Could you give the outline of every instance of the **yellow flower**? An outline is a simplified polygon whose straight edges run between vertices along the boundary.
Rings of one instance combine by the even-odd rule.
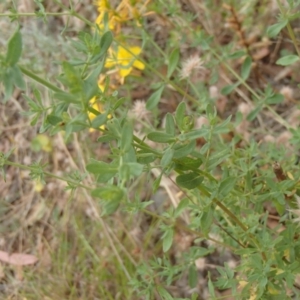
[[[145,66],[142,62],[136,59],[136,55],[137,57],[141,52],[141,48],[136,46],[137,47],[127,47],[127,49],[121,46],[119,46],[116,52],[112,51],[110,51],[110,56],[106,61],[105,66],[106,68],[110,68],[115,66],[118,70],[121,78],[124,78],[130,74],[134,67],[138,69],[142,70],[146,67]]]
[[[96,100],[96,97],[93,97],[90,101],[91,107],[97,111],[101,113],[104,113],[103,105]],[[88,117],[90,121],[93,121],[96,117],[97,115],[92,112],[88,111]],[[89,131],[92,132],[96,130],[94,128],[90,128]],[[103,125],[99,127],[101,128],[99,129],[105,129],[105,126]],[[111,118],[111,115],[109,115],[108,118]]]
[[[103,105],[97,101],[96,97],[93,97],[89,102],[92,108],[97,111],[101,113],[105,113]],[[97,115],[95,113],[88,111],[88,117],[90,121],[94,120],[95,119]],[[102,92],[104,91],[104,87],[105,87],[102,83],[104,77],[103,77],[99,79],[98,84],[99,87]],[[88,130],[91,132],[95,131],[95,129],[91,128]],[[112,116],[110,114],[106,117],[109,119],[111,119]],[[105,129],[105,126],[103,125],[99,127],[101,128],[99,129]]]
[[[109,14],[108,15],[108,26],[110,30],[116,32],[114,33],[119,33],[121,29],[121,23],[127,21],[128,19],[128,13],[122,2],[116,10],[112,8],[109,4],[107,0],[99,0],[94,4],[98,7],[99,15],[94,23],[98,24],[100,29],[103,29],[104,27],[103,21],[105,13]]]

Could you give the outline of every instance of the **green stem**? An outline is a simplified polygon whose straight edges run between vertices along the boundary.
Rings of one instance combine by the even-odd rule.
[[[280,2],[281,1],[277,1],[277,4],[280,10],[280,11],[284,17],[288,20],[288,22],[286,26],[288,30],[289,34],[294,46],[297,53],[300,58],[300,52],[298,47],[298,43],[295,36],[293,28],[292,28],[288,19],[288,17],[285,10],[283,6]]]
[[[39,83],[44,86],[55,92],[64,92],[64,91],[56,86],[45,80],[40,77],[27,69],[25,67],[19,66],[20,69],[22,73]]]
[[[46,176],[54,178],[65,182],[75,186],[83,188],[87,190],[91,190],[94,189],[90,187],[83,184],[81,184],[72,180],[59,176],[49,172],[43,172]],[[5,165],[8,165],[19,168],[19,169],[28,170],[33,172],[37,169],[35,167],[27,166],[17,163],[11,161],[7,161],[6,160]]]
[[[235,215],[224,205],[217,199],[215,198],[211,201],[223,210],[241,229],[246,233],[247,233],[248,229],[238,218],[236,215]],[[250,239],[257,248],[260,249],[260,247],[259,243],[253,234],[249,233],[248,234],[248,235]],[[205,196],[209,197],[211,196],[209,192],[206,190],[204,186],[200,185],[199,187],[198,185],[198,190],[204,194]],[[266,254],[263,252],[261,253],[264,260],[266,260]]]
[[[254,97],[258,100],[261,98],[258,93],[254,91],[255,90],[251,88],[244,79],[240,77],[240,75],[231,68],[231,67],[226,61],[222,60],[221,56],[216,53],[213,49],[210,49],[212,53],[220,62],[224,64],[227,69],[234,75],[237,80],[245,86]],[[265,106],[275,117],[277,121],[288,129],[290,129],[291,126],[279,115],[268,105],[266,104],[264,104],[264,108]]]

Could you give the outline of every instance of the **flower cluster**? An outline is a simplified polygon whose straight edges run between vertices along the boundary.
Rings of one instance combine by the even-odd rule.
[[[124,84],[126,77],[134,72],[138,74],[135,70],[142,70],[146,67],[143,62],[137,59],[137,56],[141,54],[142,50],[139,46],[131,46],[124,42],[124,40],[120,41],[122,26],[129,21],[135,21],[138,27],[140,25],[140,21],[143,16],[152,12],[144,12],[149,1],[133,0],[122,0],[115,9],[108,0],[97,0],[95,4],[98,10],[99,14],[95,22],[100,30],[104,31],[108,29],[114,33],[115,40],[118,41],[118,45],[114,47],[112,45],[108,51],[108,56],[104,66],[109,70],[106,75],[110,77],[110,82],[116,82],[120,85]],[[103,107],[94,97],[90,102],[92,108],[100,112],[104,111]],[[103,77],[99,79],[99,87],[103,92]],[[92,112],[88,114],[90,120],[92,120],[96,117]],[[117,88],[110,85],[109,88],[112,91]]]

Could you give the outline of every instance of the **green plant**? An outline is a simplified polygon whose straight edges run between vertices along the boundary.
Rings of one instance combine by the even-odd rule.
[[[43,183],[50,177],[65,181],[70,192],[68,205],[61,226],[69,227],[75,238],[73,251],[80,254],[75,263],[82,271],[79,281],[88,282],[93,274],[99,281],[114,280],[108,264],[118,265],[115,275],[122,291],[98,288],[97,292],[108,299],[114,299],[120,292],[123,298],[140,297],[144,299],[183,299],[172,295],[170,286],[185,274],[191,291],[197,284],[199,275],[196,261],[224,248],[238,257],[238,266],[233,269],[228,263],[217,267],[220,276],[208,273],[208,288],[211,299],[219,299],[217,289],[231,289],[232,295],[238,299],[291,299],[292,295],[300,295],[296,279],[300,269],[298,225],[292,215],[298,214],[299,170],[295,164],[296,156],[287,157],[273,145],[262,145],[236,128],[256,120],[261,123],[261,113],[268,111],[274,120],[292,132],[295,144],[299,143],[298,133],[275,109],[285,98],[269,84],[262,88],[252,83],[254,57],[238,18],[239,3],[223,8],[226,12],[233,15],[243,42],[243,49],[236,49],[235,43],[220,47],[208,32],[199,29],[188,33],[203,52],[203,59],[190,60],[179,70],[180,55],[178,38],[171,39],[169,48],[163,51],[146,30],[139,1],[122,1],[117,9],[104,1],[99,1],[100,14],[95,25],[81,15],[59,3],[68,16],[78,18],[89,27],[70,42],[79,54],[68,61],[60,61],[61,72],[56,78],[58,83],[49,82],[21,64],[22,35],[19,26],[8,42],[6,52],[0,56],[0,79],[4,86],[5,102],[11,98],[15,87],[25,91],[23,96],[28,106],[27,114],[33,127],[38,124],[40,133],[47,133],[51,136],[63,131],[66,144],[90,129],[100,133],[96,142],[109,145],[109,153],[105,160],[90,157],[84,168],[62,177],[47,171],[47,165],[37,162],[29,166],[10,160],[11,153],[2,153],[0,165],[4,175],[7,167],[11,166],[30,171],[31,178]],[[140,215],[147,215],[151,220],[149,234],[159,235],[150,258],[145,252],[138,264],[103,220],[118,213],[132,221]],[[213,68],[210,77],[211,84],[217,81],[219,64],[224,67],[231,82],[220,91],[224,97],[238,92],[249,103],[248,112],[240,110],[223,118],[217,103],[204,85],[193,80],[192,73]],[[184,194],[179,201],[165,207],[160,211],[151,209],[154,200],[141,201],[135,184],[151,178],[151,172],[156,175],[152,185],[152,197],[167,178]],[[140,71],[145,70],[153,90],[146,104],[133,119],[128,112],[130,96],[119,95],[125,89],[127,77],[134,71],[134,67],[139,69],[131,81],[140,80]],[[274,38],[286,27],[297,52],[277,59],[277,65],[291,65],[299,60],[298,46],[290,21],[298,17],[298,13],[293,13],[298,4],[290,1],[288,10],[278,2],[281,12],[280,21],[265,32]],[[170,96],[174,91],[184,99],[178,103],[176,111],[166,113],[164,126],[160,126],[158,118],[152,122],[148,119],[137,120],[151,112],[158,115],[158,107],[163,95]],[[68,251],[73,249],[66,233],[61,238],[61,245],[53,260],[57,263],[52,267],[64,270],[66,283],[74,282]],[[77,190],[83,190],[93,212],[94,222],[85,227],[84,220],[73,216],[71,202]],[[109,257],[106,264],[99,259],[100,250],[91,245],[102,229],[115,256]],[[142,46],[130,47],[121,31],[124,22],[137,22],[135,35],[139,37]],[[52,102],[47,106],[38,88],[26,87],[23,75],[47,88]],[[88,290],[71,283],[68,298],[85,297],[91,299]],[[190,245],[181,252],[173,253],[178,235],[191,237]],[[276,210],[278,222],[274,228],[269,226],[268,205]],[[35,16],[46,19],[49,15],[40,1],[36,1],[39,9]],[[179,12],[176,1],[168,1],[170,18]],[[139,247],[141,252],[146,251],[151,242],[148,235]],[[157,1],[151,8],[151,13],[157,13],[164,4]],[[133,120],[142,121],[142,133],[137,134]],[[149,61],[136,56],[154,49]],[[14,10],[7,15],[15,21],[23,15]],[[233,68],[231,62],[243,58],[239,68]],[[205,117],[205,125],[194,127],[200,117]],[[161,64],[167,65],[165,74],[157,70]],[[154,56],[162,53],[163,57],[155,60]],[[197,293],[190,295],[190,299],[197,299]],[[283,161],[284,172],[277,160]],[[46,295],[51,288],[44,286]],[[176,256],[176,263],[172,263],[172,256]],[[113,228],[113,217],[109,222]]]

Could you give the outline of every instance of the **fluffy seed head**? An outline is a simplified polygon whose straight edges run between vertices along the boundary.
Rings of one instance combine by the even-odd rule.
[[[193,71],[197,71],[201,69],[205,69],[203,66],[203,60],[201,60],[201,58],[195,55],[193,56],[191,56],[185,60],[182,64],[182,68],[180,74],[180,78],[182,79],[190,77],[192,75]]]
[[[132,110],[131,108],[130,115],[134,118],[140,120],[144,120],[149,121],[150,113],[146,108],[146,102],[142,100],[136,100],[133,105]]]

